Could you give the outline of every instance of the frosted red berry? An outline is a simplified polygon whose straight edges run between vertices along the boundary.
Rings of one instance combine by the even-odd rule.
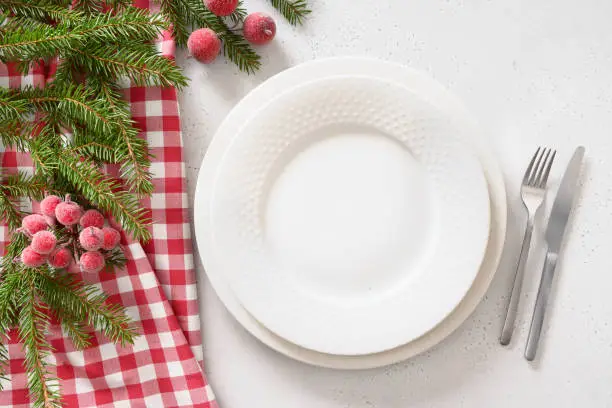
[[[187,46],[190,53],[195,59],[203,63],[210,63],[215,60],[221,49],[221,42],[217,35],[213,30],[206,28],[202,28],[192,32],[188,39]]]
[[[72,255],[70,251],[66,248],[60,248],[55,250],[49,255],[48,262],[51,267],[59,269],[65,268],[69,266],[72,260]]]
[[[43,199],[40,203],[40,209],[43,215],[54,217],[55,215],[55,210],[58,204],[62,202],[62,200],[60,197],[53,195],[49,195]]]
[[[27,232],[32,235],[40,231],[47,229],[48,225],[46,219],[42,215],[38,214],[31,214],[23,218],[22,223],[22,228]]]
[[[89,227],[84,229],[83,229],[79,235],[79,242],[84,249],[88,251],[93,251],[97,250],[101,248],[104,240],[104,236],[102,230],[96,227]]]
[[[236,9],[238,5],[238,0],[205,0],[205,4],[208,9],[214,14],[218,16],[227,16],[233,13]]]
[[[264,13],[257,12],[248,15],[244,21],[243,30],[243,34],[246,40],[253,44],[260,45],[267,44],[275,37],[276,31],[276,24],[272,17]]]
[[[92,209],[85,211],[85,212],[80,219],[79,223],[83,228],[92,227],[102,228],[104,225],[105,219],[103,215],[99,211]]]
[[[66,226],[74,225],[74,224],[78,223],[82,215],[82,211],[79,205],[70,201],[60,203],[56,206],[55,213],[56,218],[58,222]]]
[[[38,267],[44,264],[47,260],[47,256],[39,253],[35,251],[29,246],[22,251],[21,260],[25,266],[30,267]]]
[[[99,272],[104,266],[105,262],[104,257],[100,252],[96,251],[89,251],[82,254],[79,261],[81,270],[84,272],[92,273]]]
[[[102,248],[105,250],[110,250],[114,248],[119,244],[120,240],[120,233],[116,230],[112,228],[102,228],[103,236],[103,243]]]
[[[53,232],[47,230],[43,230],[36,233],[32,238],[30,246],[33,250],[40,254],[49,254],[56,248],[57,240]]]

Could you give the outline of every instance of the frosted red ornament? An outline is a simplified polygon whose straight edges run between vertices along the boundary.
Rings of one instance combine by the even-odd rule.
[[[70,201],[66,201],[58,204],[55,210],[55,215],[58,222],[66,226],[74,225],[74,224],[78,223],[82,215],[82,210],[78,204]]]
[[[217,35],[213,30],[206,28],[202,28],[192,32],[188,39],[187,46],[190,53],[195,59],[203,63],[210,63],[215,60],[219,53],[221,48],[221,42]]]
[[[39,253],[35,251],[29,246],[22,251],[21,260],[24,265],[28,267],[38,267],[44,264],[47,260],[47,256]]]
[[[72,255],[70,251],[66,248],[59,248],[54,251],[49,255],[48,262],[50,266],[54,268],[61,269],[65,268],[69,266],[72,260]]]
[[[120,239],[120,234],[116,229],[106,227],[102,229],[103,235],[103,241],[102,248],[105,250],[111,250],[119,245]]]
[[[101,271],[105,264],[104,256],[100,252],[96,251],[89,251],[82,254],[79,260],[81,271],[89,273],[95,273]]]
[[[40,254],[44,254],[45,255],[51,253],[55,249],[57,242],[55,235],[50,231],[44,230],[38,232],[33,236],[30,247],[35,251]]]
[[[246,40],[253,44],[260,45],[267,44],[275,37],[276,31],[276,24],[272,17],[264,13],[257,12],[248,15],[244,21],[243,30],[243,34]]]
[[[238,5],[238,0],[205,0],[204,2],[207,8],[214,14],[218,16],[227,16],[233,13],[236,9]]]
[[[38,232],[47,229],[48,225],[46,219],[42,215],[38,214],[31,214],[23,218],[22,223],[22,228],[31,235],[33,235]]]
[[[102,230],[96,227],[89,227],[84,229],[83,229],[79,235],[79,242],[84,249],[88,251],[93,251],[97,250],[101,248],[104,240],[104,236]]]
[[[62,202],[61,198],[55,195],[49,195],[43,199],[40,203],[40,209],[43,215],[53,217],[55,216],[55,210],[58,204]]]
[[[79,223],[83,228],[92,227],[102,228],[104,225],[105,219],[103,215],[99,211],[92,209],[85,211],[85,212],[80,219]]]

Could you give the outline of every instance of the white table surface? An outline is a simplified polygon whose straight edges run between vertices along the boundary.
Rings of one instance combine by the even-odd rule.
[[[434,349],[411,360],[388,367],[366,371],[344,372],[307,366],[275,353],[250,335],[225,311],[198,264],[206,372],[222,408],[298,408],[553,407],[612,407],[612,251],[606,248],[612,237],[612,4],[606,0],[468,0],[310,0],[314,12],[305,27],[294,29],[284,22],[264,0],[245,0],[250,11],[266,10],[278,18],[278,36],[273,44],[260,48],[264,65],[261,71],[250,78],[222,59],[207,67],[180,54],[178,60],[193,81],[180,97],[190,198],[195,188],[199,166],[211,138],[224,117],[249,90],[277,72],[304,61],[338,55],[365,55],[398,62],[426,71],[459,95],[487,130],[506,176],[511,208],[507,250],[503,262],[507,264],[517,257],[520,218],[516,218],[518,182],[529,158],[537,145],[555,146],[561,153],[553,174],[555,188],[568,158],[577,144],[586,145],[587,159],[582,196],[578,203],[566,243],[538,361],[529,365],[522,356],[542,259],[531,259],[519,316],[517,333],[510,347],[502,348],[497,342],[505,298],[511,280],[510,269],[502,266],[486,298],[463,326]]]

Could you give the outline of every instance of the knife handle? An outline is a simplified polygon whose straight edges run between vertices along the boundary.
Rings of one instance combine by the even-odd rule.
[[[537,350],[541,333],[547,306],[551,290],[558,258],[557,254],[547,252],[544,264],[533,315],[524,355],[528,361],[533,361],[535,357]]]
[[[499,341],[501,345],[508,345],[511,339],[515,324],[524,276],[525,267],[529,252],[534,224],[534,217],[530,213],[525,230],[523,242],[521,249],[518,263],[515,272],[512,289],[508,303],[505,317]]]

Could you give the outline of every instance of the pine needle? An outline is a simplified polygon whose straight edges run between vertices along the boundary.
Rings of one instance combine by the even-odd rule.
[[[311,11],[308,7],[307,0],[270,0],[273,6],[287,19],[290,24],[295,25],[303,24],[304,20]]]
[[[18,332],[20,340],[24,344],[25,363],[28,373],[28,384],[31,394],[34,399],[34,407],[55,408],[61,408],[59,388],[59,381],[52,374],[49,369],[49,365],[46,360],[53,350],[47,339],[49,328],[49,318],[46,312],[48,308],[39,301],[39,294],[35,287],[36,271],[25,268],[24,272],[26,284],[22,286],[17,303],[19,307],[19,321]]]

